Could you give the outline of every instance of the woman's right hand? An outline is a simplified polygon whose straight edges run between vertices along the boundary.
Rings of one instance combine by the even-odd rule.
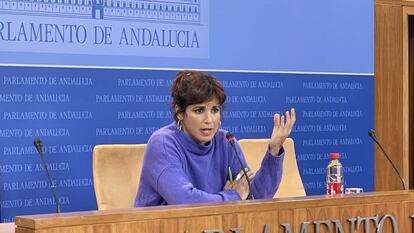
[[[242,200],[246,200],[249,194],[249,185],[244,175],[243,170],[241,170],[237,176],[237,177],[241,177],[233,181],[227,181],[224,187],[225,191],[227,189],[232,189],[236,191],[239,195]],[[255,173],[251,171],[247,171],[247,174],[251,183],[254,178],[255,174]]]

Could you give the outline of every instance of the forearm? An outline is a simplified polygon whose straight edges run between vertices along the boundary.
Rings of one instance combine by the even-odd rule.
[[[240,200],[239,194],[234,190],[225,190],[219,191],[215,193],[211,193],[198,189],[183,176],[177,176],[174,172],[168,171],[164,171],[161,175],[158,181],[157,189],[160,194],[165,200],[169,204],[188,204],[195,203],[218,202],[231,201]]]
[[[283,167],[284,153],[279,156],[272,156],[268,151],[262,161],[261,167],[257,172],[255,177],[252,183],[252,188],[253,194],[256,199],[263,198],[272,198],[276,192],[278,188],[281,181],[283,171]]]

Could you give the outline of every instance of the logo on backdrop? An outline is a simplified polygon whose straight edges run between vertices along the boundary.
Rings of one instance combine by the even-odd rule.
[[[14,0],[12,1],[0,1],[0,50],[16,52],[37,52],[85,54],[103,54],[137,56],[180,57],[194,57],[205,58],[209,57],[208,1],[193,0],[147,1],[129,0],[125,1],[105,0],[32,0],[24,1]]]

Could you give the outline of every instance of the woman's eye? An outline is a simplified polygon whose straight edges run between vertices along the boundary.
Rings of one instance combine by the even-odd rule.
[[[195,109],[194,112],[198,113],[202,113],[203,111],[203,109]]]
[[[212,111],[213,113],[217,113],[221,111],[220,110],[219,108],[213,108]]]

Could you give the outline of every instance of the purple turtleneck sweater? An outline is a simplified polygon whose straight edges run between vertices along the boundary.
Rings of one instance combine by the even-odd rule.
[[[240,200],[239,194],[234,190],[222,190],[228,178],[228,167],[232,169],[233,179],[241,171],[241,167],[231,146],[225,137],[226,131],[220,129],[208,145],[200,145],[186,134],[178,129],[174,122],[154,132],[147,143],[137,196],[135,202],[135,206],[151,206],[171,204],[181,204]],[[258,171],[251,185],[253,194],[256,199],[273,197],[281,181],[284,155],[274,156],[267,152]],[[244,166],[248,168],[243,154],[239,145],[235,139],[235,144]]]

